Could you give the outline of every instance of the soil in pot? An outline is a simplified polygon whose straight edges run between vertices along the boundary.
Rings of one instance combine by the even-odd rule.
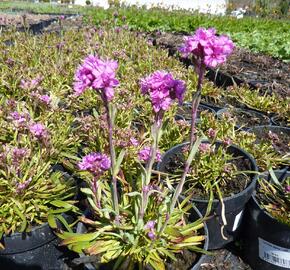
[[[252,127],[258,125],[269,125],[271,121],[270,122],[270,118],[263,114],[252,110],[247,110],[236,108],[227,108],[220,110],[217,114],[220,119],[223,115],[228,114],[232,116],[236,119],[236,124],[238,128],[242,127],[243,128],[247,128]]]
[[[249,130],[249,131],[254,133],[255,134],[257,138],[257,142],[260,143],[266,142],[270,143],[278,154],[282,156],[286,156],[289,155],[290,151],[290,128],[281,127],[275,126],[257,126],[250,129]]]
[[[187,121],[191,121],[191,113],[192,109],[191,104],[187,103],[184,104],[178,108],[176,118],[177,116],[178,120],[182,119]],[[205,105],[199,105],[197,113],[197,119],[200,119],[202,111],[203,112],[207,112],[215,114],[215,111],[211,108]]]

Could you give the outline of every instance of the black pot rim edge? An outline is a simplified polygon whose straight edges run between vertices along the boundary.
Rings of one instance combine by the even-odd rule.
[[[255,174],[252,178],[252,180],[250,184],[242,191],[233,195],[233,196],[223,198],[223,202],[225,202],[236,198],[243,195],[243,194],[247,193],[247,191],[255,187],[258,176],[258,174]],[[253,165],[254,167],[254,171],[258,172],[258,168],[255,160],[252,155],[247,152],[236,145],[233,144],[229,146],[235,148],[241,152],[246,156],[247,156]],[[174,149],[176,149],[182,146],[189,144],[189,142],[184,142],[184,143],[176,145],[164,153],[163,156],[164,156],[170,151]],[[193,197],[192,201],[197,202],[204,203],[206,203],[210,200],[202,199],[194,199]],[[214,198],[213,203],[219,203],[219,200]],[[205,140],[201,142],[208,142],[208,140]],[[220,143],[222,142],[217,140],[216,142]],[[159,165],[157,165],[157,169],[159,169]]]

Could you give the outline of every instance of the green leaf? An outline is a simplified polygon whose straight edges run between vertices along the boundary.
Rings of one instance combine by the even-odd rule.
[[[49,226],[53,229],[57,229],[57,224],[53,215],[51,214],[49,214],[48,217],[48,222]]]
[[[124,149],[122,149],[117,159],[114,170],[113,172],[113,176],[117,176],[118,173],[120,169],[121,164],[126,153],[126,150]]]
[[[74,243],[81,242],[92,241],[98,237],[100,233],[98,232],[93,232],[95,233],[78,234],[74,234],[74,236],[70,237],[69,237],[65,239],[61,242],[61,245],[66,245]]]
[[[73,205],[67,202],[66,202],[59,200],[53,200],[55,201],[51,201],[50,204],[54,205],[52,206],[61,207],[66,209],[70,209],[74,206]]]

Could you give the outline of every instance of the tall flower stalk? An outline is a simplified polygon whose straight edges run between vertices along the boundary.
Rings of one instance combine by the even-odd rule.
[[[192,54],[192,60],[194,64],[196,72],[198,76],[198,80],[196,92],[193,94],[192,101],[192,117],[191,126],[190,145],[192,146],[195,139],[194,133],[198,107],[201,99],[202,84],[205,75],[206,67],[215,68],[219,65],[224,63],[229,55],[231,54],[234,48],[234,44],[228,37],[223,35],[219,36],[216,35],[216,30],[213,28],[208,29],[202,28],[198,28],[193,36],[185,37],[183,46],[179,49],[183,57],[187,57]]]
[[[153,109],[154,117],[154,121],[151,132],[152,139],[152,143],[149,158],[145,168],[145,180],[142,180],[141,207],[139,215],[140,220],[142,220],[146,209],[146,203],[148,200],[148,192],[146,192],[150,183],[152,173],[152,169],[155,161],[158,147],[162,131],[162,121],[164,114],[170,107],[170,106],[176,98],[180,104],[182,103],[185,91],[185,85],[183,81],[174,79],[172,75],[165,71],[157,71],[140,81],[141,89],[143,95],[149,95],[150,99]]]
[[[75,76],[74,90],[76,95],[79,95],[89,88],[91,88],[99,93],[104,105],[106,112],[106,116],[108,127],[109,139],[109,143],[111,168],[112,194],[113,207],[115,214],[115,218],[116,224],[119,224],[119,206],[117,188],[117,175],[119,171],[119,168],[116,168],[116,155],[113,142],[114,118],[114,114],[112,109],[111,102],[114,97],[114,88],[118,86],[119,82],[116,78],[115,72],[118,67],[117,62],[112,60],[104,60],[97,57],[93,55],[89,55],[88,57],[84,59],[83,63],[77,70]]]

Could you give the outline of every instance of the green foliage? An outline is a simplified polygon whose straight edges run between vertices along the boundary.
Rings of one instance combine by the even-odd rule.
[[[137,8],[136,6],[126,7],[117,4],[106,10],[94,7],[79,7],[67,8],[67,6],[60,6],[44,4],[34,4],[11,2],[0,3],[0,9],[8,9],[14,7],[21,9],[31,10],[42,13],[80,13],[85,15],[87,21],[92,20],[97,26],[102,25],[106,22],[115,26],[128,25],[132,30],[147,31],[153,31],[157,30],[175,32],[192,32],[199,27],[215,27],[219,33],[226,33],[230,35],[238,45],[252,50],[266,53],[282,59],[289,62],[289,52],[290,28],[289,20],[265,18],[246,17],[242,19],[238,19],[227,16],[217,16],[206,14],[193,13],[188,11],[182,10],[170,11],[158,8],[146,9],[145,7],[141,8]],[[117,9],[119,16],[114,19],[113,14]],[[281,9],[286,10],[286,4],[282,4]]]
[[[102,263],[106,263],[112,261],[115,263],[114,269],[120,269],[122,264],[127,265],[128,269],[132,269],[136,265],[143,266],[148,265],[156,270],[165,269],[168,262],[176,260],[176,255],[182,250],[188,249],[193,252],[202,252],[201,246],[205,238],[199,232],[203,225],[201,218],[191,223],[186,221],[189,219],[188,212],[191,207],[188,203],[188,198],[180,203],[179,207],[176,207],[169,219],[167,215],[171,194],[163,185],[156,183],[148,198],[148,206],[143,221],[138,218],[140,214],[138,211],[141,200],[141,194],[138,192],[130,192],[131,187],[123,178],[122,183],[122,194],[120,200],[120,224],[116,225],[113,220],[113,203],[111,197],[110,188],[106,178],[99,182],[98,192],[94,194],[90,188],[83,188],[82,190],[87,196],[93,215],[92,219],[81,217],[80,219],[89,229],[88,233],[82,234],[63,232],[57,235],[63,240],[62,244],[67,246],[72,250],[79,253],[83,252],[89,255],[98,255]],[[152,241],[148,236],[150,229],[145,226],[147,222],[152,220],[156,220],[156,238]],[[168,223],[164,231],[161,227],[168,218]]]
[[[7,235],[16,232],[29,232],[33,227],[47,222],[49,213],[53,213],[55,208],[52,203],[57,200],[62,201],[71,199],[75,193],[73,186],[73,180],[66,175],[60,172],[52,172],[50,163],[42,161],[40,153],[34,154],[30,153],[18,163],[12,158],[13,147],[8,145],[3,145],[0,150],[1,159],[0,170],[0,218],[1,222],[0,231],[0,236]],[[60,213],[67,211],[71,209],[61,209]],[[25,186],[23,189],[21,185]]]
[[[288,177],[280,183],[276,178],[275,180],[275,175],[272,174],[274,178],[270,181],[261,178],[258,180],[259,186],[256,196],[260,204],[271,216],[275,218],[282,223],[286,224],[286,225],[290,226],[290,194],[289,190],[290,184],[290,177]]]
[[[263,171],[267,170],[271,166],[277,168],[282,165],[287,165],[289,162],[289,155],[287,155],[287,145],[284,146],[286,150],[281,151],[276,145],[270,138],[268,132],[270,131],[266,129],[259,134],[254,133],[236,129],[236,119],[228,115],[224,115],[217,119],[210,114],[204,114],[201,123],[198,124],[198,128],[202,130],[206,135],[211,127],[213,129],[217,132],[216,138],[223,141],[227,140],[231,140],[233,144],[237,145],[252,155],[255,159],[259,168],[259,170]],[[282,135],[277,134],[278,138]],[[262,135],[264,132],[264,136]],[[283,149],[283,143],[282,146]]]

